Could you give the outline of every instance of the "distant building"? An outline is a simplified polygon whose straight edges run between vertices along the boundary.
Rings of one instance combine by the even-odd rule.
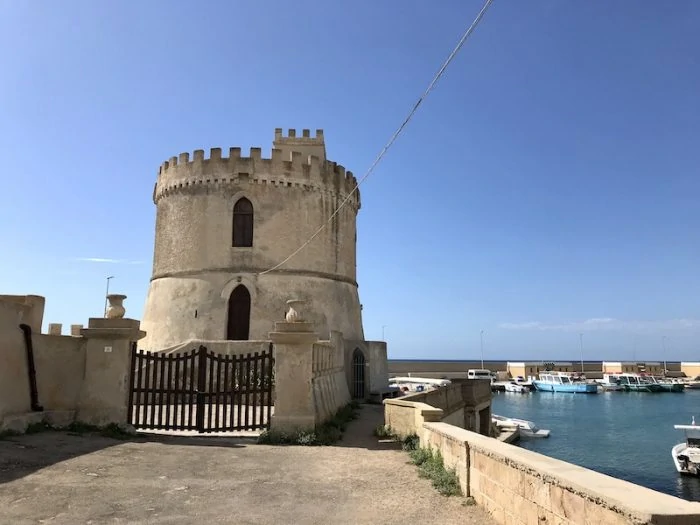
[[[700,362],[681,362],[680,367],[681,365],[681,372],[685,374],[685,376],[693,378],[699,376],[700,376]]]

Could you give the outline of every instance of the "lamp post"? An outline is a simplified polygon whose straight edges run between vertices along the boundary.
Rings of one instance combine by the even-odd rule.
[[[580,338],[580,343],[581,363],[581,373],[584,374],[584,369],[583,350],[583,333],[581,333],[579,334]]]
[[[108,301],[107,296],[109,295],[109,291],[110,281],[115,276],[108,276],[106,279],[106,290],[104,308],[104,315],[105,319],[107,317],[107,313]]]
[[[387,325],[382,325],[382,341],[385,341],[385,329]]]
[[[481,360],[481,369],[484,369],[483,347],[483,338],[484,330],[481,330],[480,333],[480,340]]]
[[[667,372],[666,357],[666,335],[662,336],[662,343],[663,361],[663,365],[664,367],[663,374],[665,378]]]

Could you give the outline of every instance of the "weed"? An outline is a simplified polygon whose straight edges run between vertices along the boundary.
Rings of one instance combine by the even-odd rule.
[[[393,438],[394,436],[393,432],[390,426],[384,425],[378,425],[374,430],[374,436],[381,438]]]
[[[441,494],[447,496],[461,495],[461,490],[458,478],[455,469],[446,469],[440,452],[427,448],[417,448],[409,452],[410,459],[419,469],[419,477],[430,479],[434,488]]]
[[[258,439],[258,444],[287,445],[316,446],[325,446],[334,444],[342,438],[342,434],[346,430],[348,423],[358,417],[356,410],[359,404],[350,402],[352,403],[340,408],[332,418],[323,424],[318,426],[314,430],[304,429],[291,433],[269,430],[262,432]]]
[[[419,445],[419,437],[414,434],[407,436],[403,439],[402,444],[402,449],[409,452],[418,449]]]

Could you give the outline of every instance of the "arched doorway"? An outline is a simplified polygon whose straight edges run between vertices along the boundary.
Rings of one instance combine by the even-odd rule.
[[[249,336],[251,301],[250,293],[244,285],[239,285],[234,289],[229,298],[228,305],[228,313],[227,340],[248,340]]]
[[[362,351],[358,348],[356,348],[353,353],[352,358],[352,398],[357,399],[365,399],[365,357]]]

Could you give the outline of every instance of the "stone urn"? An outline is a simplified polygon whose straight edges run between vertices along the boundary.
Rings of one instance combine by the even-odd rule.
[[[306,301],[297,299],[292,299],[292,300],[285,301],[289,308],[285,316],[286,321],[289,323],[304,322],[303,314],[301,310]]]
[[[119,294],[111,294],[106,296],[109,303],[106,314],[107,319],[120,319],[124,317],[125,313],[125,309],[123,305],[123,301],[128,296]]]

